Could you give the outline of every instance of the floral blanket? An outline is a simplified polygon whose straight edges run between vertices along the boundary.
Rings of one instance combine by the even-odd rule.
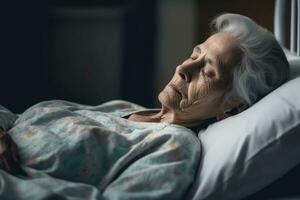
[[[164,123],[142,123],[130,121],[121,117],[128,114],[146,108],[124,101],[112,101],[96,106],[88,106],[60,100],[53,100],[39,103],[31,107],[19,116],[0,106],[0,126],[7,130],[11,137],[17,144],[22,166],[29,176],[14,176],[0,169],[0,199],[85,199],[126,200],[183,199],[194,179],[194,175],[200,161],[200,142],[195,134],[190,130],[181,126]]]

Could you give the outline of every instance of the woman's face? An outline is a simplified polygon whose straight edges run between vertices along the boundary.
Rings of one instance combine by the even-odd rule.
[[[205,42],[195,47],[190,57],[177,67],[172,79],[171,80],[159,95],[159,101],[161,102],[162,106],[173,112],[178,120],[189,122],[197,121],[217,116],[224,108],[221,101],[226,89],[231,83],[231,76],[234,67],[238,62],[240,55],[237,41],[227,33],[217,33],[208,38]]]

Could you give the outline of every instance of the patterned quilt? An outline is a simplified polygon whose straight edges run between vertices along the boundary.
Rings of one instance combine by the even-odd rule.
[[[182,200],[194,180],[194,176],[200,160],[200,142],[196,135],[190,130],[181,126],[164,123],[143,123],[130,121],[122,117],[128,114],[146,108],[124,101],[112,101],[96,106],[90,106],[59,100],[53,100],[39,103],[31,107],[19,116],[0,106],[0,126],[6,129],[17,145],[22,166],[29,176],[13,176],[0,169],[0,199],[83,199],[90,200],[94,199],[117,200],[159,200]]]

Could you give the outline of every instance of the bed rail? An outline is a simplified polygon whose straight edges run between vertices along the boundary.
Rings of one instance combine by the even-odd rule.
[[[277,39],[280,43],[280,44],[286,48],[288,43],[290,44],[288,49],[291,54],[295,55],[300,56],[300,0],[291,0],[291,3],[287,0],[276,0],[275,4],[274,23],[274,34]],[[286,21],[286,17],[289,13],[290,15],[290,30],[288,34],[288,31]],[[289,39],[291,41],[286,41]]]

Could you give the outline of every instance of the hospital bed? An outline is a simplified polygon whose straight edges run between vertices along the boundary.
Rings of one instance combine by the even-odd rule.
[[[300,4],[300,0],[292,0],[290,6],[287,0],[276,0],[274,22],[274,34],[284,49],[291,66],[291,75],[288,81],[265,97],[250,108],[239,114],[213,124],[197,133],[202,145],[201,160],[195,175],[195,181],[188,190],[185,196],[187,200],[221,200],[244,199],[248,200],[271,199],[300,199],[300,87]],[[16,186],[10,187],[13,181],[20,184],[19,191],[27,191],[20,193],[20,197],[34,196],[38,189],[40,196],[47,196],[51,199],[57,199],[59,193],[68,196],[75,196],[79,199],[102,199],[100,192],[87,184],[75,183],[54,179],[37,171],[33,180],[19,179],[1,171],[1,192],[10,195],[14,194]],[[290,30],[287,31],[285,18],[289,13],[291,9],[290,22]],[[32,136],[32,132],[26,132],[25,136],[20,139],[26,140]],[[36,190],[27,190],[28,184],[34,185]],[[51,188],[56,192],[49,197],[48,193]],[[36,161],[30,158],[29,163],[34,165]],[[127,187],[128,182],[122,186]],[[169,183],[174,183],[174,178]],[[5,188],[3,183],[8,183]],[[41,119],[38,123],[44,123]],[[63,120],[60,125],[64,125]],[[93,143],[94,139],[89,141]]]

